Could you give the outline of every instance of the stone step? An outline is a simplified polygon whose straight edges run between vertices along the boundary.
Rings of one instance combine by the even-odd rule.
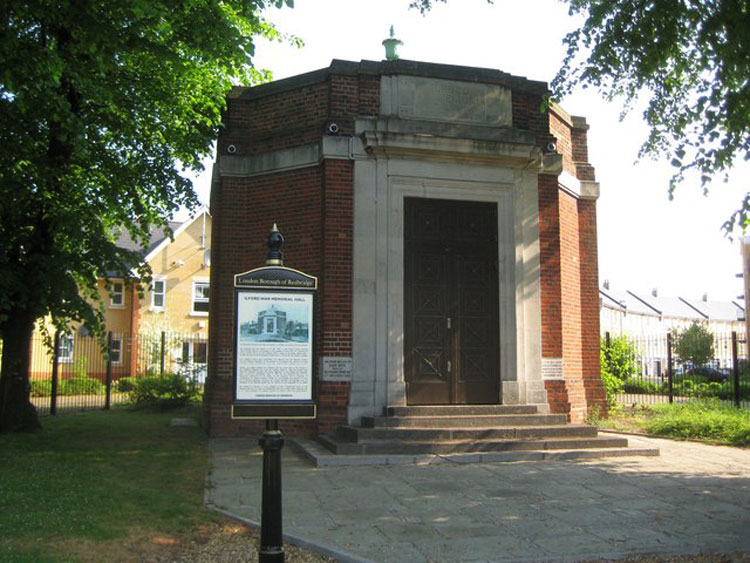
[[[369,428],[392,428],[396,427],[413,428],[460,428],[524,426],[562,425],[567,423],[567,417],[563,414],[510,414],[506,415],[479,415],[473,416],[469,415],[451,416],[411,416],[407,417],[387,416],[373,417],[363,416],[361,420],[362,427]]]
[[[350,426],[341,426],[336,429],[335,438],[343,442],[354,442],[376,440],[411,441],[438,441],[443,442],[453,440],[497,440],[564,437],[596,437],[598,432],[595,426],[567,424],[555,426],[553,425],[513,427],[433,428],[395,427],[389,428],[362,428]]]
[[[423,416],[457,416],[494,415],[527,414],[537,414],[539,409],[534,405],[433,405],[429,406],[392,406],[383,408],[385,416],[396,417]]]
[[[419,454],[415,455],[403,454],[337,455],[317,441],[309,439],[291,439],[291,444],[317,467],[329,467],[371,465],[428,465],[446,463],[454,464],[481,463],[567,461],[636,456],[659,456],[659,449],[624,447],[559,450],[506,451],[498,452],[430,454]]]
[[[514,440],[463,440],[424,442],[396,442],[388,440],[374,440],[355,443],[339,441],[330,436],[322,435],[317,439],[332,452],[338,455],[439,455],[461,453],[476,453],[522,451],[533,451],[620,448],[627,447],[627,439],[618,437],[559,438]]]

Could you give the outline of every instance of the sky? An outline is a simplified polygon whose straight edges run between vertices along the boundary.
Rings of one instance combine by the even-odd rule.
[[[681,184],[670,202],[667,189],[672,170],[666,157],[658,162],[637,159],[638,151],[649,130],[637,110],[620,119],[622,103],[604,101],[596,91],[578,90],[560,103],[568,113],[585,117],[590,127],[588,136],[589,160],[595,168],[601,192],[598,202],[599,279],[609,281],[612,287],[646,293],[657,287],[660,295],[731,300],[742,294],[742,283],[735,275],[742,270],[738,243],[727,238],[721,227],[745,194],[743,179],[750,178],[750,166],[733,172],[728,183],[715,181],[706,197],[695,179]],[[583,20],[569,15],[565,4],[558,0],[495,0],[491,6],[484,0],[448,0],[447,4],[437,3],[425,17],[408,8],[409,0],[295,0],[294,8],[270,9],[264,14],[281,32],[301,37],[306,45],[300,49],[288,44],[258,40],[254,66],[271,70],[276,80],[327,67],[333,59],[378,61],[385,58],[382,43],[393,24],[396,37],[404,42],[398,52],[402,59],[498,69],[534,80],[551,82],[566,53],[561,39]],[[211,165],[194,181],[201,200],[207,203],[211,172]]]

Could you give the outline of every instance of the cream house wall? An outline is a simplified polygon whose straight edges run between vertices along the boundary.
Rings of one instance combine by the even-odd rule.
[[[211,217],[206,213],[192,221],[184,230],[178,229],[175,234],[174,241],[167,243],[147,261],[151,268],[154,282],[164,281],[164,308],[154,307],[154,283],[140,298],[139,332],[149,331],[163,331],[205,338],[208,332],[208,312],[193,311],[194,282],[209,283],[210,269],[205,262],[205,253],[210,247]]]

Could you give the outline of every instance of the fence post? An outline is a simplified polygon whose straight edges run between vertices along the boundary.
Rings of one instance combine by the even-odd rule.
[[[732,339],[732,360],[733,370],[732,368],[733,376],[733,397],[735,406],[739,408],[740,406],[739,370],[738,361],[738,352],[737,335],[736,331],[732,331],[731,335]]]
[[[163,330],[161,333],[160,362],[160,374],[163,378],[165,371],[165,333]]]
[[[52,377],[51,386],[50,415],[56,415],[57,396],[58,388],[58,371],[59,349],[60,339],[59,332],[57,329],[55,332],[53,346],[54,347],[53,354]]]
[[[672,404],[674,400],[673,378],[672,357],[672,336],[671,332],[667,332],[667,365],[668,387],[668,393],[669,403]]]
[[[111,406],[111,397],[112,375],[112,363],[111,359],[112,347],[112,331],[109,330],[107,340],[107,353],[106,376],[106,387],[105,404],[104,409],[109,410]]]

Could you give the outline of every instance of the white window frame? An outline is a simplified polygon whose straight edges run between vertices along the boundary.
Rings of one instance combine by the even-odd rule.
[[[125,283],[121,280],[113,280],[110,286],[109,294],[110,296],[110,307],[114,309],[121,309],[125,307]],[[119,302],[115,299],[119,296]],[[119,285],[119,291],[116,290]]]
[[[151,287],[151,299],[150,310],[157,312],[161,312],[165,310],[166,302],[166,295],[167,281],[165,276],[153,276]],[[160,293],[155,290],[157,282],[161,284],[162,290]],[[161,296],[162,305],[156,305],[156,296]]]
[[[123,341],[122,336],[113,334],[111,338],[110,345],[110,359],[112,365],[120,365],[122,362],[123,346],[122,348]],[[118,355],[116,360],[112,358],[112,351],[116,346]],[[114,345],[117,344],[117,346]]]
[[[72,363],[74,358],[74,354],[75,342],[73,334],[69,333],[61,333],[59,337],[57,356],[58,363]],[[62,354],[64,350],[66,353]]]
[[[191,316],[200,316],[205,317],[209,315],[209,311],[198,311],[195,309],[196,303],[205,303],[210,306],[210,286],[209,279],[205,278],[197,278],[192,281],[191,306]],[[209,298],[202,297],[198,297],[197,293],[196,293],[198,286],[206,286],[209,291]]]

